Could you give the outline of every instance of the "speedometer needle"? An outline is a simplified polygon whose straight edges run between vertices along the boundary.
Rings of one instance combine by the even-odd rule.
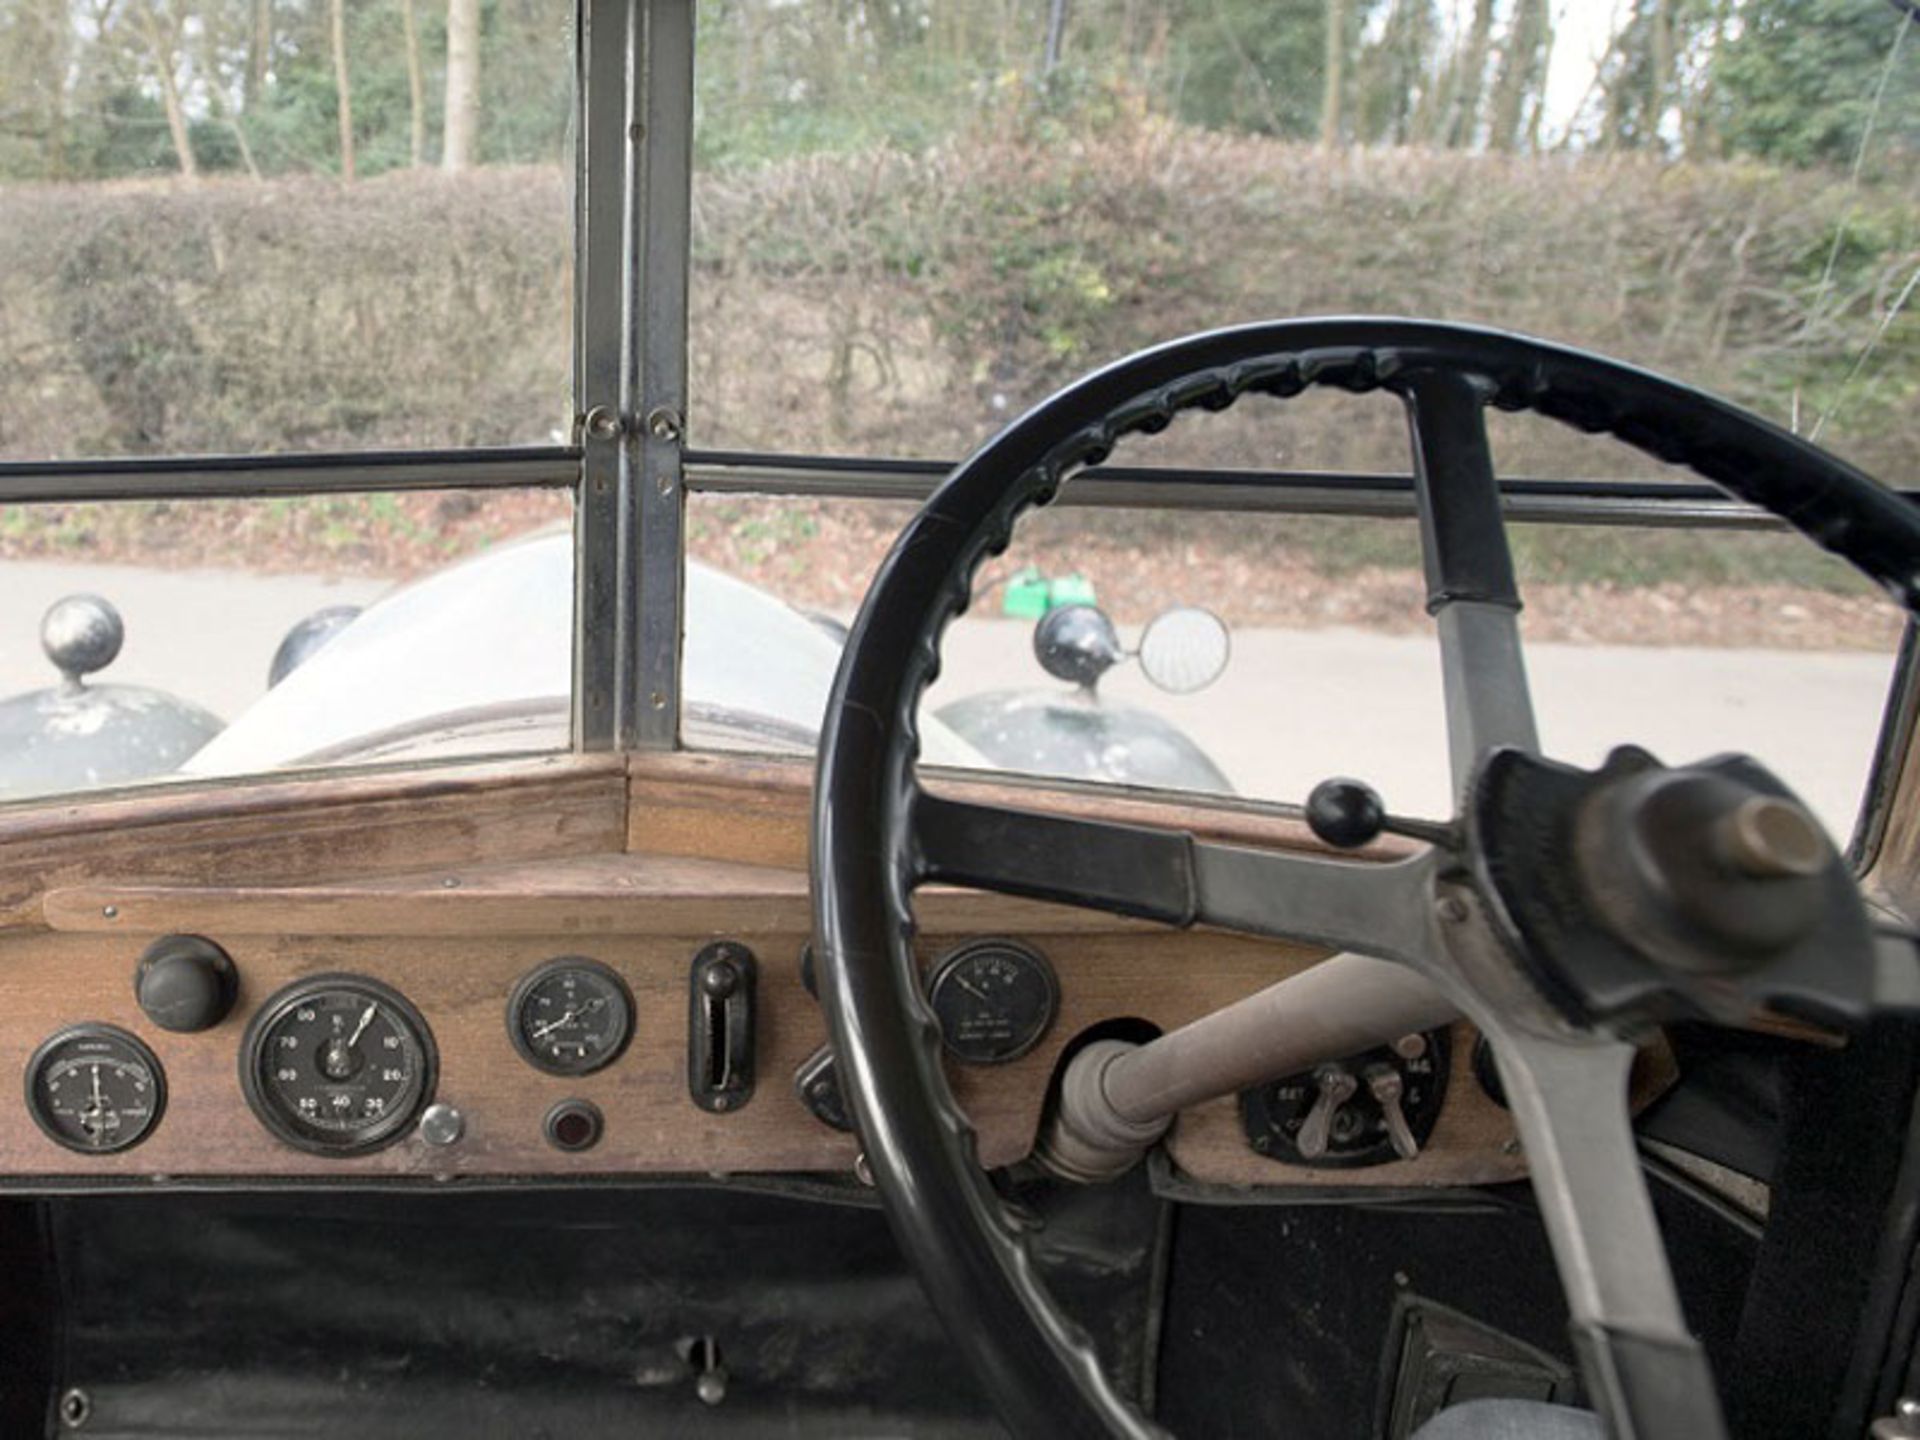
[[[534,1040],[542,1039],[552,1031],[572,1025],[585,1016],[593,1013],[603,1007],[604,1001],[600,998],[596,998],[578,1009],[570,1009],[556,1019],[536,1028],[531,1035]]]
[[[569,1010],[556,1019],[536,1028],[533,1033],[533,1038],[537,1040],[543,1038],[554,1030],[565,1027],[573,1023],[578,1018],[579,1012],[575,1010]]]
[[[361,1016],[358,1023],[346,1042],[346,1048],[351,1049],[358,1041],[377,1013],[377,1005],[370,1003]]]

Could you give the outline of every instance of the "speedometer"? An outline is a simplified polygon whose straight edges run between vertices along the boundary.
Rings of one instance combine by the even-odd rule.
[[[250,1023],[241,1052],[241,1081],[248,1101],[260,1121],[279,1138],[303,1150],[334,1156],[362,1154],[398,1140],[432,1098],[438,1064],[432,1036],[419,1012],[398,992],[375,981],[352,975],[325,975],[298,982],[270,998]]]

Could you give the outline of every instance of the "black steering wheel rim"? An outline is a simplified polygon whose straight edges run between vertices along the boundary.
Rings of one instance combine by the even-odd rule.
[[[1049,499],[1073,470],[1101,462],[1124,435],[1158,431],[1183,409],[1221,409],[1249,391],[1287,397],[1315,385],[1399,392],[1416,377],[1439,372],[1470,377],[1487,405],[1535,412],[1588,432],[1609,434],[1663,461],[1685,465],[1737,497],[1767,509],[1880,584],[1910,613],[1920,609],[1920,513],[1863,473],[1803,440],[1704,392],[1600,356],[1499,331],[1414,320],[1345,317],[1268,323],[1214,331],[1145,351],[1088,376],[1029,411],[961,464],[902,533],[877,575],[852,628],[826,714],[816,783],[812,867],[822,994],[845,1088],[895,1234],[959,1347],[1017,1434],[1142,1436],[1162,1433],[1114,1391],[1086,1340],[1048,1297],[1016,1228],[975,1159],[971,1131],[944,1081],[937,1024],[918,990],[910,895],[918,876],[911,824],[919,699],[938,673],[940,634],[966,606],[976,566],[1005,547],[1020,513]]]

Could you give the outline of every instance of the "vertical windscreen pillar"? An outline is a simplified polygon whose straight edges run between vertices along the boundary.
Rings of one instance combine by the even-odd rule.
[[[576,159],[575,385],[582,470],[576,514],[575,741],[581,749],[672,748],[678,741],[684,577],[683,535],[693,64],[693,0],[578,0],[580,136]]]
[[[687,415],[688,315],[694,62],[694,0],[632,0],[642,11],[641,47],[635,58],[637,128],[628,134],[635,150],[633,203],[628,212],[630,278],[624,347],[630,421],[627,448],[633,526],[628,532],[637,545],[637,622],[634,639],[634,682],[622,728],[623,745],[672,750],[679,742],[684,604],[684,458]]]
[[[621,575],[625,420],[622,391],[623,299],[626,287],[624,248],[631,96],[628,75],[637,0],[577,0],[576,82],[574,351],[575,437],[582,456],[575,510],[573,736],[576,749],[609,750],[619,743],[619,714],[623,684],[623,637],[632,632],[634,592]]]

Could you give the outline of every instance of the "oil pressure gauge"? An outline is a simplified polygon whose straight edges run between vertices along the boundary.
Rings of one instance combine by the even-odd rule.
[[[1052,1025],[1059,1007],[1059,987],[1053,968],[1039,951],[1011,940],[991,939],[968,942],[938,960],[928,983],[929,1000],[939,1021],[944,1045],[956,1058],[971,1064],[986,1065],[1008,1063],[1030,1052]]]
[[[632,1035],[634,1012],[632,994],[620,976],[607,965],[585,957],[568,956],[548,961],[522,978],[510,995],[507,1017],[508,1033],[520,1055],[538,1069],[556,1076],[582,1076],[602,1069],[620,1056]]]
[[[165,1103],[165,1076],[154,1053],[132,1034],[113,1026],[83,1023],[63,1030],[46,1040],[31,1057],[26,1074],[26,1099],[34,1120],[51,1139],[70,1150],[90,1154],[107,1154],[126,1150],[144,1139],[158,1122]]]
[[[295,983],[269,999],[250,1023],[241,1050],[241,1081],[247,1100],[265,1127],[296,1148],[331,1156],[361,1155],[401,1138],[433,1096],[438,1061],[430,1031],[417,1010],[396,990],[358,975],[323,975]]]

